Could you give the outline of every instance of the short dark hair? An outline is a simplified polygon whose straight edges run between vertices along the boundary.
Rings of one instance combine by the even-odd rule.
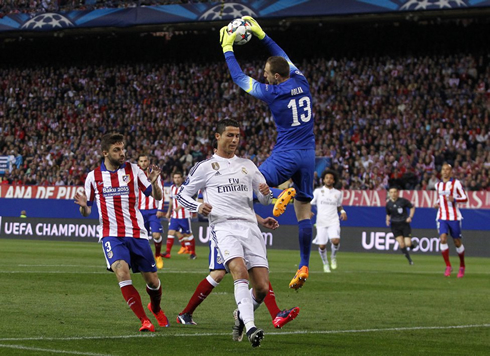
[[[328,170],[324,170],[321,176],[322,182],[327,174],[329,174],[333,175],[334,179],[334,185],[337,184],[337,183],[339,179],[338,173],[334,170],[330,169],[326,169]]]
[[[396,189],[398,191],[401,189],[397,186],[392,186],[388,188],[388,192],[392,189]]]
[[[216,133],[221,134],[226,130],[226,127],[237,127],[239,128],[240,126],[238,122],[232,119],[223,119],[218,122],[216,129]]]
[[[281,77],[288,78],[290,75],[290,68],[289,64],[285,58],[280,56],[272,56],[267,59],[267,63],[269,63],[271,73],[273,74],[278,73]]]
[[[137,160],[138,162],[140,158],[143,157],[147,157],[149,160],[150,158],[151,157],[147,154],[142,153],[138,155]]]
[[[117,143],[124,143],[124,137],[122,134],[118,133],[109,133],[105,135],[104,135],[101,140],[101,150],[104,151],[109,151],[111,145],[113,145]]]
[[[172,173],[172,177],[174,177],[176,175],[181,175],[179,176],[183,177],[183,173],[180,171],[176,171]]]

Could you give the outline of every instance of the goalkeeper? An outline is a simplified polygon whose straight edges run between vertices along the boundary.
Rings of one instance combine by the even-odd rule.
[[[312,238],[311,207],[310,201],[313,197],[313,175],[315,167],[315,139],[313,131],[314,123],[312,108],[313,103],[308,82],[304,76],[292,62],[283,50],[265,33],[257,22],[251,16],[244,16],[243,20],[249,22],[251,31],[268,50],[272,56],[267,59],[264,70],[264,76],[267,83],[264,84],[244,74],[236,60],[233,50],[235,35],[229,35],[225,27],[220,30],[220,41],[227,64],[234,82],[249,94],[267,103],[275,121],[277,132],[277,140],[270,156],[259,168],[269,186],[275,187],[292,178],[294,188],[287,189],[279,197],[274,208],[274,215],[278,216],[283,213],[287,204],[291,198],[295,196],[294,207],[299,227],[300,262],[296,274],[288,286],[296,290],[302,287],[308,277]]]

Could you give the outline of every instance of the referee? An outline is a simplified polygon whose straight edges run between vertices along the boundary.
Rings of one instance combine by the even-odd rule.
[[[389,198],[386,204],[386,225],[391,227],[392,232],[396,239],[402,252],[407,259],[410,265],[414,264],[406,247],[412,247],[411,236],[411,228],[410,224],[413,218],[415,211],[415,207],[409,200],[399,197],[399,191],[397,187],[391,187],[389,190]],[[409,209],[409,213],[407,213],[407,209]]]

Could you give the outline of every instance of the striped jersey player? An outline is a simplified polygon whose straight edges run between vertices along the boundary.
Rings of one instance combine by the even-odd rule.
[[[459,180],[452,177],[452,166],[448,163],[443,163],[441,171],[442,182],[437,182],[435,188],[438,195],[438,200],[434,207],[438,209],[437,216],[437,223],[440,240],[440,246],[442,255],[446,264],[445,276],[449,277],[452,271],[452,268],[449,257],[449,248],[447,242],[447,236],[451,235],[457,252],[460,259],[460,266],[457,277],[460,278],[464,277],[465,269],[464,250],[464,246],[461,241],[462,237],[461,230],[461,223],[463,218],[458,205],[468,201],[468,197]]]
[[[84,216],[90,215],[93,202],[97,202],[100,220],[99,233],[99,242],[101,242],[108,269],[114,272],[119,284],[122,294],[128,305],[141,323],[140,331],[147,331],[154,332],[155,328],[144,311],[140,295],[132,283],[130,269],[135,273],[140,272],[146,283],[146,291],[150,298],[148,309],[153,313],[159,325],[165,327],[169,325],[168,320],[160,306],[162,291],[161,284],[157,274],[156,263],[149,242],[142,215],[138,208],[139,198],[139,192],[143,191],[147,196],[151,195],[157,200],[162,200],[162,191],[157,183],[161,170],[155,166],[151,166],[151,172],[148,176],[136,165],[125,161],[124,138],[121,134],[114,133],[104,135],[101,141],[101,149],[103,156],[103,161],[99,167],[89,173],[85,182],[85,191],[75,194],[75,203],[80,206],[80,213]]]

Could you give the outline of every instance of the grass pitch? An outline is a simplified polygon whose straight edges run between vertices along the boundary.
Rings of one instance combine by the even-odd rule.
[[[162,305],[171,323],[170,328],[159,328],[151,313],[147,312],[156,326],[157,333],[139,333],[139,322],[124,301],[114,276],[106,270],[100,244],[94,243],[35,241],[1,239],[0,246],[0,355],[227,355],[241,352],[274,355],[488,355],[490,351],[490,259],[467,257],[467,275],[462,279],[456,279],[457,256],[451,255],[455,271],[449,279],[443,276],[444,265],[442,257],[413,255],[415,265],[409,266],[402,254],[338,253],[338,270],[329,274],[323,273],[320,259],[316,250],[312,252],[309,280],[299,292],[287,289],[297,267],[298,251],[268,250],[272,282],[280,308],[301,307],[300,316],[281,330],[274,329],[265,304],[256,311],[256,324],[266,332],[261,348],[253,349],[246,340],[240,343],[231,341],[232,312],[235,308],[232,279],[228,275],[193,315],[198,326],[183,326],[175,322],[176,315],[184,308],[198,283],[207,275],[207,248],[197,248],[198,260],[188,260],[186,256],[177,255],[177,245],[159,273],[164,288]],[[133,282],[140,293],[145,307],[149,300],[141,276],[133,275]]]

